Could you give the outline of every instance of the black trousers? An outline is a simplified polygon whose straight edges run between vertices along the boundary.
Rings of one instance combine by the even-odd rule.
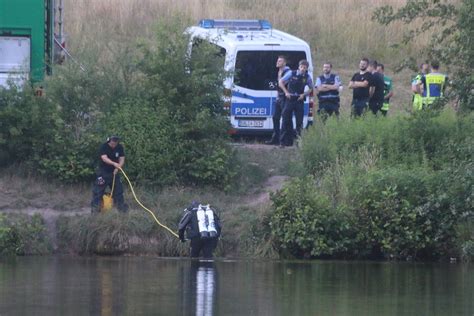
[[[191,238],[190,246],[191,248],[191,252],[190,257],[195,258],[200,257],[201,251],[202,253],[202,257],[207,258],[211,258],[213,257],[213,253],[217,246],[217,244],[218,238],[206,238],[194,237],[196,238]]]
[[[339,111],[340,106],[339,102],[331,102],[325,101],[321,102],[320,100],[319,105],[318,114],[320,114],[323,118],[326,116],[331,116],[332,114],[336,114],[334,115],[339,116],[340,112]]]
[[[277,143],[281,142],[280,141],[280,121],[282,116],[282,112],[285,104],[285,97],[284,95],[282,96],[278,96],[274,104],[275,109],[273,115],[272,119],[273,121],[273,133],[271,141]]]
[[[103,196],[107,187],[112,188],[113,178],[113,173],[108,174],[104,174],[98,175],[94,183],[93,190],[93,195],[91,203],[91,207],[93,212],[98,212],[100,203]],[[123,186],[121,180],[120,174],[118,172],[115,177],[115,182],[113,194],[113,200],[119,211],[127,212],[128,206],[125,204],[123,194]]]
[[[381,109],[383,105],[383,101],[378,101],[370,100],[369,103],[369,108],[375,116],[380,110],[382,113]]]
[[[296,134],[300,136],[301,132],[303,123],[304,111],[304,100],[298,100],[297,96],[293,97],[293,96],[285,101],[285,105],[282,112],[282,117],[283,121],[282,124],[282,128],[280,140],[281,145],[288,146],[292,146],[295,135],[293,128],[293,124],[292,119],[294,113],[296,124]]]

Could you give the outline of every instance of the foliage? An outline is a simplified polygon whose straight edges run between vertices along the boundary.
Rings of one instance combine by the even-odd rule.
[[[297,179],[288,184],[282,191],[272,197],[275,207],[275,211],[271,219],[270,225],[273,233],[279,243],[281,248],[296,257],[335,256],[346,254],[352,243],[352,231],[350,226],[351,220],[344,211],[332,208],[329,198],[321,194],[317,194],[314,189],[314,179],[310,177]]]
[[[421,51],[419,55],[426,55],[430,58],[439,60],[453,70],[452,83],[452,93],[451,97],[455,97],[463,110],[474,110],[474,101],[472,91],[474,91],[474,78],[473,74],[474,56],[472,40],[474,36],[474,4],[472,0],[462,0],[457,3],[438,0],[410,0],[398,10],[394,10],[392,6],[386,6],[380,7],[374,11],[373,19],[384,25],[388,25],[400,20],[410,25],[419,19],[423,22],[408,32],[402,41],[402,45],[416,40],[423,34],[435,27],[437,31],[433,34],[430,44]],[[403,64],[412,66],[416,64],[415,59],[404,60]]]
[[[12,255],[16,254],[17,250],[21,248],[21,242],[17,233],[15,229],[8,225],[5,215],[0,214],[0,256]]]
[[[222,99],[224,72],[216,48],[205,44],[189,59],[187,55],[188,36],[183,35],[183,25],[189,23],[178,16],[167,22],[161,22],[156,26],[155,38],[151,41],[140,40],[138,47],[127,42],[108,43],[106,52],[90,51],[82,57],[84,67],[69,63],[54,70],[55,74],[45,82],[46,97],[34,97],[32,89],[27,87],[22,91],[14,90],[0,90],[0,165],[10,165],[19,162],[49,178],[55,178],[69,183],[87,181],[91,179],[98,161],[97,150],[106,137],[113,134],[120,135],[123,140],[127,158],[126,168],[130,176],[146,183],[152,183],[160,185],[189,183],[210,185],[226,188],[235,174],[232,163],[234,154],[227,143],[227,133],[228,123],[224,117]]]
[[[465,223],[471,222],[474,217],[474,171],[473,114],[458,117],[449,110],[425,112],[409,117],[375,118],[371,117],[350,121],[330,120],[325,124],[316,125],[303,136],[301,150],[303,162],[312,177],[304,177],[291,182],[273,198],[275,212],[272,218],[272,231],[281,246],[281,252],[302,257],[309,254],[317,257],[402,258],[432,259],[456,256],[470,258],[472,235],[467,233]]]
[[[17,255],[38,255],[52,253],[52,246],[43,219],[38,213],[30,217],[25,215],[0,215],[0,255],[16,254]]]
[[[8,90],[0,88],[0,165],[5,166],[14,162],[23,161],[29,163],[33,163],[36,158],[41,155],[42,143],[53,136],[53,132],[48,128],[54,126],[58,118],[55,113],[55,109],[47,104],[44,99],[39,99],[34,96],[34,91],[28,87],[21,91],[14,87]]]

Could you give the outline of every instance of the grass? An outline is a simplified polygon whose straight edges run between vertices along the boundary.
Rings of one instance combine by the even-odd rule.
[[[352,76],[358,69],[359,59],[363,56],[376,59],[385,64],[386,74],[393,78],[395,95],[392,99],[392,113],[403,111],[411,106],[411,79],[413,75],[409,70],[399,73],[393,72],[399,60],[406,56],[416,54],[430,39],[429,32],[410,45],[394,50],[389,46],[400,40],[405,32],[409,30],[408,26],[400,22],[384,27],[371,20],[371,12],[377,7],[384,5],[400,6],[406,1],[396,0],[377,0],[371,1],[341,0],[336,3],[305,0],[292,1],[272,0],[253,1],[245,0],[236,1],[224,0],[205,1],[201,0],[141,0],[99,0],[95,1],[85,0],[72,1],[65,0],[65,30],[68,35],[68,46],[78,59],[87,64],[89,57],[103,64],[110,64],[110,69],[117,69],[116,62],[136,49],[138,39],[152,39],[154,35],[154,27],[158,21],[169,21],[179,15],[184,18],[185,26],[195,24],[201,18],[236,18],[249,19],[254,18],[270,20],[276,28],[292,33],[308,41],[313,51],[314,76],[322,72],[322,63],[328,60],[334,64],[333,72],[339,73],[346,89],[342,93],[342,112],[349,113],[352,91],[346,87]]]
[[[70,46],[75,49],[100,43],[105,51],[112,47],[110,43],[119,38],[135,39],[137,37],[151,38],[154,23],[159,19],[167,19],[178,13],[187,17],[191,25],[204,18],[247,19],[267,19],[277,28],[294,34],[308,41],[313,50],[315,63],[319,64],[329,59],[346,67],[356,62],[362,55],[383,60],[390,65],[393,57],[397,57],[414,52],[430,40],[429,33],[417,40],[416,44],[397,50],[390,49],[390,45],[400,40],[408,28],[401,21],[386,28],[371,20],[372,11],[379,6],[388,5],[399,7],[406,2],[401,0],[341,0],[333,2],[302,0],[289,1],[279,0],[263,0],[259,1],[243,0],[215,0],[211,1],[203,0],[99,0],[95,1],[85,0],[65,0],[65,29],[69,36]]]

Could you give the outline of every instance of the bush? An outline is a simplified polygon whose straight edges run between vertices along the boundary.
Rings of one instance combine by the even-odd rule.
[[[0,256],[9,254],[24,255],[40,255],[52,253],[52,245],[43,219],[38,213],[32,216],[20,215],[0,215]]]
[[[277,241],[282,249],[293,256],[306,258],[313,257],[338,256],[347,254],[348,248],[351,248],[352,240],[352,231],[350,225],[351,221],[349,216],[342,210],[331,207],[330,200],[325,196],[321,194],[317,194],[314,189],[314,179],[309,177],[301,179],[297,179],[292,182],[277,194],[272,197],[275,209],[270,222],[271,230]]]
[[[26,87],[24,91],[10,90],[0,90],[0,165],[10,165],[16,162],[22,162],[31,170],[37,171],[49,178],[54,178],[67,182],[84,182],[92,179],[98,158],[97,151],[100,143],[113,134],[120,135],[124,142],[127,159],[126,169],[130,176],[145,182],[161,185],[189,183],[211,185],[225,189],[236,173],[232,163],[235,155],[227,143],[228,123],[224,116],[222,99],[224,72],[215,47],[203,43],[190,60],[187,55],[189,38],[183,34],[183,26],[188,23],[179,16],[157,25],[154,41],[141,40],[139,45],[129,41],[109,43],[111,50],[106,52],[86,52],[81,58],[85,65],[85,70],[72,63],[55,69],[55,74],[45,82],[46,96],[42,98],[34,97],[32,90]]]
[[[469,258],[472,236],[462,232],[465,227],[463,223],[471,221],[474,216],[474,174],[474,155],[472,114],[457,118],[450,110],[422,112],[410,117],[377,118],[369,117],[352,121],[330,120],[311,129],[303,136],[301,153],[304,165],[313,177],[301,178],[290,183],[274,197],[273,234],[280,240],[282,250],[290,249],[290,254],[302,257],[310,255],[339,257],[340,256],[366,258],[401,258],[434,259],[454,256]],[[339,233],[337,237],[327,233],[334,230]],[[348,242],[349,236],[354,236],[353,242]]]
[[[0,256],[14,255],[18,252],[16,251],[21,248],[21,242],[16,230],[8,224],[4,215],[0,214]]]

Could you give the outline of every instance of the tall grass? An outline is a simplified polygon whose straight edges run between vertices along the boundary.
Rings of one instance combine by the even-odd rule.
[[[308,41],[313,49],[315,58],[318,63],[328,59],[345,65],[356,63],[361,56],[367,56],[390,62],[394,57],[412,53],[429,41],[429,33],[412,45],[395,51],[388,47],[402,38],[403,34],[409,28],[401,22],[395,23],[389,27],[384,27],[371,20],[372,13],[375,8],[384,5],[401,6],[407,1],[399,0],[351,0],[325,1],[295,0],[291,1],[277,0],[164,0],[65,0],[65,25],[72,48],[93,47],[99,43],[106,44],[119,37],[125,40],[140,37],[149,38],[155,21],[171,18],[177,13],[188,17],[191,24],[195,24],[200,18],[267,19],[273,23],[274,27],[294,34]]]

